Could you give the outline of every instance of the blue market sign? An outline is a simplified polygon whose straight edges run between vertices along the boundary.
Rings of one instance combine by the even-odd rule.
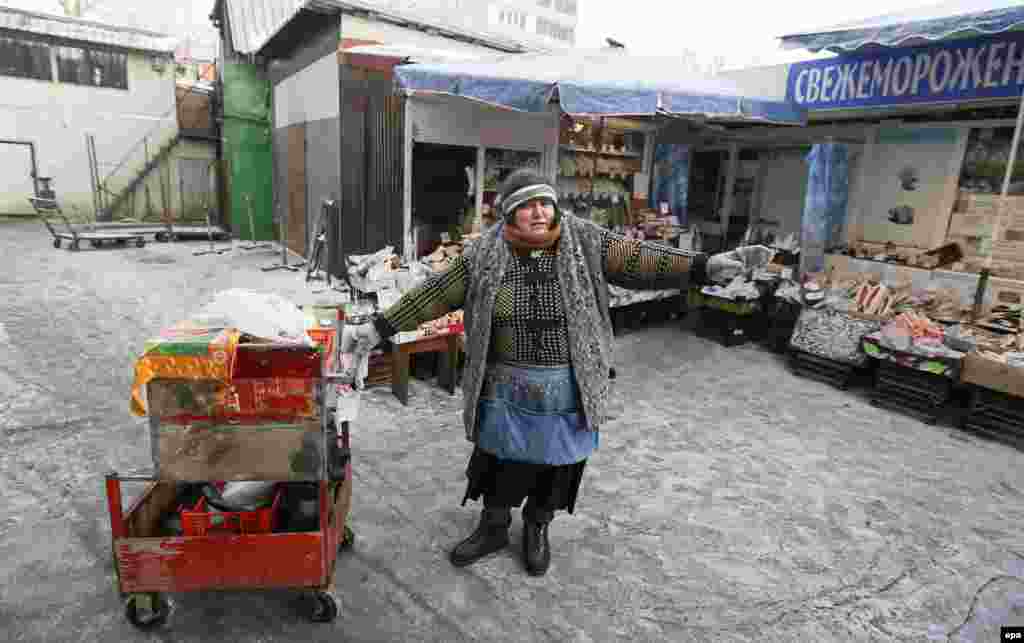
[[[787,100],[810,110],[842,109],[1019,97],[1024,89],[1024,33],[1007,33],[1002,35],[960,40],[913,48],[884,48],[865,54],[846,55],[834,58],[792,64],[787,79]]]

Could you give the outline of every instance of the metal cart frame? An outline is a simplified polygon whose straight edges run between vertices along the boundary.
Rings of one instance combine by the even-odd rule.
[[[351,502],[352,480],[348,422],[342,422],[335,431],[333,409],[328,406],[331,397],[327,387],[345,382],[341,376],[324,372],[325,357],[321,353],[321,373],[315,390],[320,412],[323,459],[318,487],[319,522],[317,531],[255,534],[228,534],[212,532],[204,536],[166,536],[159,534],[161,516],[175,507],[180,481],[160,479],[155,474],[121,474],[113,471],[106,476],[106,492],[111,524],[113,560],[117,579],[117,590],[124,601],[126,618],[139,629],[150,629],[166,622],[172,607],[165,593],[213,590],[235,590],[281,588],[302,590],[310,600],[309,618],[315,622],[333,622],[337,616],[339,600],[331,590],[338,552],[351,547],[355,537],[346,525]],[[121,482],[148,482],[146,490],[124,512]],[[330,438],[337,439],[337,449],[327,448]]]
[[[94,247],[98,247],[107,242],[123,245],[133,241],[137,247],[145,247],[144,235],[136,230],[106,231],[94,231],[84,225],[82,229],[76,228],[62,211],[56,200],[29,196],[29,200],[45,226],[53,236],[55,248],[59,249],[64,241],[68,241],[68,249],[72,251],[79,251],[81,242],[87,241]],[[64,231],[58,230],[50,220],[56,217],[64,227]]]

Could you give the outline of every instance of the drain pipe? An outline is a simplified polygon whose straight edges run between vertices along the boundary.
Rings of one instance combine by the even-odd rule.
[[[33,183],[33,196],[39,197],[39,182],[35,146],[33,142],[29,141],[9,139],[0,139],[0,145],[15,145],[26,146],[29,148],[31,160],[31,176]]]

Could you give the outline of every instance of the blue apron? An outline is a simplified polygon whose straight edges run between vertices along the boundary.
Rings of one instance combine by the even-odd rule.
[[[557,465],[575,464],[584,460],[598,447],[598,432],[587,430],[572,366],[518,366],[498,363],[488,365],[479,404],[479,448],[503,460],[536,464]]]

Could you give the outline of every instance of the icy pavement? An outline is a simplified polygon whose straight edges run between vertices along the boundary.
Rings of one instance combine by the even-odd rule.
[[[575,516],[558,515],[552,526],[553,563],[546,578],[528,578],[518,561],[519,519],[509,552],[460,571],[448,564],[446,550],[474,528],[478,506],[460,507],[470,446],[463,437],[459,398],[415,380],[405,408],[385,388],[367,392],[354,434],[353,552],[339,558],[336,586],[343,607],[335,624],[309,624],[289,592],[178,594],[169,624],[151,635],[136,632],[125,620],[115,590],[103,481],[105,471],[149,466],[145,421],[127,412],[133,361],[146,338],[186,315],[215,291],[235,287],[266,289],[307,304],[315,300],[299,273],[259,271],[280,257],[263,251],[192,257],[205,243],[151,244],[142,249],[55,251],[40,224],[0,224],[0,256],[9,257],[0,278],[0,487],[0,639],[7,641],[517,641],[859,641],[997,641],[999,624],[1024,624],[1024,453],[872,407],[861,396],[791,376],[779,358],[752,347],[724,349],[672,324],[635,331],[618,339],[614,406],[619,418],[603,429],[600,449],[588,466]]]

